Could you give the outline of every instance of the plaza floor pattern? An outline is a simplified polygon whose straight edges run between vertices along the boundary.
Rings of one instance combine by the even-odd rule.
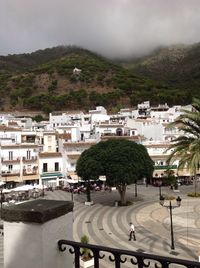
[[[89,207],[84,204],[85,198],[84,194],[73,196],[74,202],[74,215],[73,234],[74,240],[79,242],[82,235],[88,235],[90,243],[104,246],[156,254],[157,255],[172,256],[174,255],[179,258],[193,260],[198,260],[198,253],[200,249],[200,205],[199,198],[196,199],[187,197],[187,193],[190,189],[186,187],[182,187],[179,194],[182,199],[181,207],[174,209],[173,214],[175,245],[176,249],[171,252],[170,245],[170,225],[169,212],[166,208],[159,206],[159,196],[158,189],[152,186],[146,187],[142,185],[137,188],[139,193],[137,197],[134,196],[134,186],[128,187],[127,195],[127,199],[132,202],[132,205],[125,207],[114,207],[114,201],[119,199],[117,191],[111,193],[105,192],[96,192],[91,195],[95,205]],[[59,190],[52,192],[46,192],[45,199],[66,200],[72,201],[72,194]],[[130,221],[134,223],[136,231],[136,241],[128,241],[129,225]],[[3,236],[0,234],[0,268],[3,268]],[[106,258],[100,261],[100,267],[104,268],[115,267],[107,263]],[[165,187],[165,193],[168,195],[177,195]],[[126,268],[130,267],[127,263],[122,266]]]
[[[169,212],[166,208],[159,206],[157,188],[140,186],[141,193],[137,198],[133,197],[133,189],[130,188],[128,192],[128,199],[132,200],[133,204],[126,207],[117,207],[113,206],[114,200],[119,197],[117,193],[98,192],[93,194],[94,205],[90,207],[84,206],[85,195],[78,195],[73,197],[75,199],[73,232],[75,241],[80,241],[82,234],[88,235],[90,243],[130,250],[156,254],[173,257],[173,255],[183,259],[198,260],[198,252],[200,248],[200,204],[199,199],[188,198],[184,191],[179,193],[182,197],[182,203],[180,207],[173,210],[173,215],[175,246],[176,248],[173,252],[170,247],[171,243],[170,236],[170,225]],[[64,200],[71,200],[71,195],[61,191],[57,191],[48,194],[48,198],[52,198]],[[129,223],[134,222],[136,230],[136,241],[128,241]],[[102,260],[101,267],[109,267],[107,263]],[[171,192],[167,194],[178,195]],[[123,267],[129,267],[124,264]]]

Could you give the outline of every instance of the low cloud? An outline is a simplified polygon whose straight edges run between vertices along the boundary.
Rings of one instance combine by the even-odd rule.
[[[0,55],[31,52],[40,49],[60,45],[77,45],[99,53],[109,57],[125,57],[141,55],[147,53],[158,46],[181,43],[190,44],[200,41],[200,25],[199,21],[200,7],[200,0],[194,0],[132,0],[59,0],[2,0],[0,11]]]

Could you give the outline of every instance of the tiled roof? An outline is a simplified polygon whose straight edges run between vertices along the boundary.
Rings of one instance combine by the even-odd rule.
[[[96,141],[92,141],[90,142],[66,142],[63,144],[65,147],[72,146],[78,146],[76,147],[84,145],[86,145],[84,146],[91,145],[98,143]]]
[[[21,128],[16,128],[8,127],[4,125],[0,125],[0,131],[5,131],[3,132],[8,131],[9,131],[12,132],[10,131],[15,132],[20,132],[21,130]]]
[[[70,140],[71,138],[71,134],[69,133],[64,133],[62,134],[58,134],[58,138],[62,139],[66,139]]]

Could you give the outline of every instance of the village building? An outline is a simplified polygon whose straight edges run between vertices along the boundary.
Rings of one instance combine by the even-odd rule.
[[[61,181],[65,180],[69,177],[78,179],[75,171],[77,161],[83,151],[102,140],[115,139],[121,138],[131,140],[144,145],[155,164],[155,169],[153,175],[154,178],[161,178],[164,174],[167,168],[172,169],[177,176],[188,176],[192,175],[186,170],[177,172],[178,159],[169,167],[166,161],[171,151],[167,151],[171,141],[176,138],[181,134],[179,129],[168,124],[172,122],[182,113],[182,107],[178,106],[170,107],[166,104],[155,107],[151,107],[149,102],[147,101],[138,105],[136,110],[128,108],[122,109],[116,114],[108,114],[106,109],[100,105],[84,114],[82,111],[70,112],[54,112],[49,114],[49,121],[33,122],[31,118],[25,117],[16,117],[13,115],[0,114],[0,164],[1,180],[11,187],[19,183],[38,183],[46,185],[58,186]],[[191,111],[191,105],[183,108]]]

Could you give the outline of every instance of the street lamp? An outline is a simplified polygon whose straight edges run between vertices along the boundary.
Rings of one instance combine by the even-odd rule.
[[[159,196],[161,200],[162,195],[161,191],[162,181],[160,180],[158,185],[159,187]]]
[[[1,211],[2,211],[3,197],[3,189],[1,189],[0,192],[0,197]]]
[[[0,190],[0,202],[1,208],[0,206],[1,212],[0,210],[1,214],[0,212],[0,219],[2,216],[2,207],[4,200],[5,202],[5,198],[2,187]]]
[[[74,188],[70,187],[71,195],[71,199],[72,203],[74,199],[73,192],[74,194]]]
[[[44,188],[44,182],[42,180],[42,197],[46,196],[45,195]]]
[[[169,209],[170,213],[170,219],[171,235],[171,249],[173,250],[175,249],[174,242],[173,224],[172,217],[172,209],[179,207],[180,207],[181,203],[181,199],[179,195],[176,200],[177,204],[176,205],[172,205],[171,200],[169,201],[169,205],[165,205],[164,202],[165,204],[165,200],[164,196],[161,195],[160,198],[160,205]]]
[[[137,197],[137,181],[135,181],[135,197]]]

